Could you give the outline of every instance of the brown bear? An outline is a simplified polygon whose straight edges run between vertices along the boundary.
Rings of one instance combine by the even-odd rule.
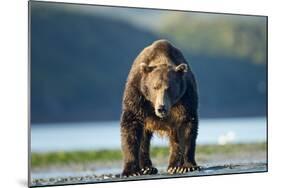
[[[178,173],[184,173],[199,169],[195,161],[195,151],[198,128],[198,115],[197,111],[198,105],[198,98],[196,82],[190,67],[181,52],[166,40],[158,40],[142,50],[135,60],[128,76],[123,98],[123,102],[121,120],[121,133],[122,147],[124,162],[123,176],[139,175],[146,174],[156,174],[158,170],[152,165],[149,152],[150,148],[150,141],[154,132],[164,135],[169,136],[170,150],[169,163],[167,171],[171,174]]]

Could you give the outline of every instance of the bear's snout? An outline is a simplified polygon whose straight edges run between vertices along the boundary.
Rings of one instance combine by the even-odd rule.
[[[166,114],[167,110],[166,111],[165,105],[160,105],[157,110],[158,112],[158,113],[162,114]]]
[[[161,118],[165,118],[167,116],[168,112],[168,110],[167,110],[165,105],[161,105],[157,107],[159,108],[156,109],[156,115]]]

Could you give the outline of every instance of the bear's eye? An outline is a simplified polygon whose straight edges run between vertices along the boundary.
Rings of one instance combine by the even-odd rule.
[[[153,86],[153,89],[156,90],[160,89],[160,85],[157,85]]]

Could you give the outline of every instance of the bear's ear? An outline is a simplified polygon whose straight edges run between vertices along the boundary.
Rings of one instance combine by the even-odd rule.
[[[188,70],[188,66],[186,64],[183,63],[179,65],[174,69],[178,72],[187,72]]]
[[[140,65],[140,68],[141,72],[146,73],[150,72],[156,67],[154,66],[149,66],[145,63],[143,61]]]

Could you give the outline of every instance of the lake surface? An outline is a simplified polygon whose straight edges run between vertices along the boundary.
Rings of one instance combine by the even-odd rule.
[[[31,124],[31,151],[36,152],[61,151],[82,150],[116,149],[121,148],[120,139],[120,126],[118,121],[114,122],[98,122],[76,123],[64,123],[56,124],[56,123],[41,125]],[[201,119],[199,125],[199,132],[197,142],[199,144],[216,144],[239,143],[246,143],[266,141],[267,132],[267,127],[266,118],[260,117],[258,118],[239,118],[217,119]],[[168,142],[167,138],[160,138],[155,136],[152,141],[152,146],[167,146]]]

